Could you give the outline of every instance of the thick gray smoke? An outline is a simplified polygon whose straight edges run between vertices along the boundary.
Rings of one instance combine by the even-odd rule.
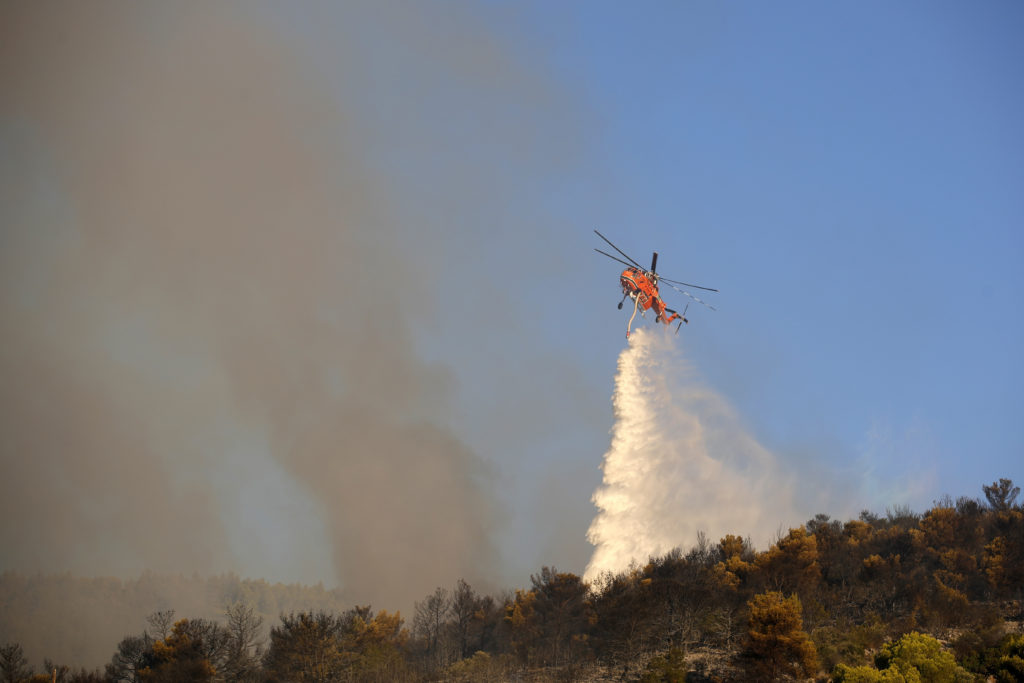
[[[631,335],[629,347],[620,354],[614,394],[615,421],[611,446],[603,461],[603,482],[592,498],[599,511],[587,534],[595,549],[584,576],[591,581],[606,572],[619,572],[631,565],[693,543],[702,531],[713,543],[726,534],[749,536],[761,547],[785,524],[797,521],[793,503],[794,485],[773,455],[749,436],[729,405],[714,392],[693,382],[679,353],[674,351],[679,341],[659,329],[640,328]]]
[[[0,348],[0,541],[6,570],[132,575],[147,567],[161,572],[226,571],[289,580],[337,579],[353,599],[393,610],[462,575],[472,581],[493,571],[489,534],[495,515],[485,463],[444,427],[452,383],[446,371],[419,362],[411,341],[408,308],[431,302],[415,288],[399,289],[408,266],[395,247],[387,190],[364,165],[364,151],[335,99],[310,85],[309,73],[262,22],[222,5],[163,6],[133,3],[20,4],[6,7],[0,26],[0,194],[0,308],[4,341]]]

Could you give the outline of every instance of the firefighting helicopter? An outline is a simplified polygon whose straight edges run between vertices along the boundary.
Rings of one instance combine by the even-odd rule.
[[[623,292],[623,298],[617,306],[621,310],[627,297],[634,301],[634,310],[627,325],[627,339],[630,334],[631,326],[638,310],[643,318],[644,312],[652,308],[655,310],[655,321],[668,325],[678,319],[677,334],[682,324],[688,322],[685,316],[689,302],[682,314],[668,307],[659,295],[658,282],[664,282],[677,291],[712,310],[716,310],[713,306],[677,286],[680,285],[713,292],[719,292],[715,289],[663,278],[655,272],[659,253],[653,252],[650,270],[645,269],[637,262],[626,254],[598,231],[593,231],[629,262],[595,248],[598,252],[628,267],[620,274],[620,282]]]

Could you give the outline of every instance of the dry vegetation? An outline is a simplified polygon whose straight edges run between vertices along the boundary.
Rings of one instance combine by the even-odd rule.
[[[742,537],[729,535],[714,543],[701,536],[689,552],[676,551],[589,584],[576,575],[546,567],[531,577],[530,587],[498,596],[482,595],[461,579],[452,589],[440,588],[417,603],[412,619],[366,606],[341,609],[338,594],[319,588],[319,604],[288,609],[310,597],[304,589],[220,578],[221,601],[230,604],[225,616],[177,618],[169,609],[152,613],[145,631],[122,638],[106,667],[91,672],[45,663],[63,681],[535,681],[920,680],[925,681],[1024,680],[1024,635],[1021,626],[1024,591],[1024,511],[1017,503],[1019,489],[1006,478],[983,488],[984,499],[942,499],[922,515],[897,507],[883,517],[866,511],[844,523],[822,514],[787,533],[761,553]],[[6,576],[2,582],[4,605],[17,607],[27,599],[38,608],[54,592],[53,579]],[[11,642],[0,653],[0,665],[5,681],[31,680],[31,670],[20,645]],[[62,577],[66,591],[106,589],[107,600],[125,588],[120,582],[92,585],[87,580]],[[93,619],[102,621],[106,602],[96,599]]]

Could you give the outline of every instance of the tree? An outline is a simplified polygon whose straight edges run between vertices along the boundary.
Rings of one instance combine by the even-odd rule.
[[[570,661],[580,661],[586,651],[587,629],[589,625],[590,607],[586,599],[589,588],[577,575],[569,573],[559,573],[554,568],[544,567],[539,575],[531,575],[532,589],[526,592],[517,591],[515,601],[508,606],[506,619],[512,628],[513,647],[524,662],[559,666]]]
[[[734,642],[739,633],[741,626],[740,608],[728,605],[714,609],[711,614],[711,629],[718,641],[730,656],[734,650]]]
[[[444,632],[452,602],[447,590],[439,586],[435,591],[421,602],[416,602],[414,606],[413,633],[420,643],[426,658],[434,667],[443,666],[448,663],[448,659],[444,642]]]
[[[108,679],[114,683],[137,683],[139,670],[146,666],[145,657],[151,646],[152,642],[146,633],[141,636],[128,636],[120,641],[110,663],[106,664],[106,674]]]
[[[756,563],[766,582],[777,590],[798,591],[802,594],[814,588],[820,580],[821,572],[818,557],[817,538],[812,534],[808,534],[804,526],[790,530],[788,534],[765,552],[757,556]]]
[[[407,676],[404,659],[408,633],[403,627],[400,614],[382,611],[375,616],[369,606],[358,606],[339,616],[322,611],[315,613],[304,612],[281,617],[281,625],[271,629],[269,649],[265,658],[266,673],[270,681],[322,682],[339,680],[352,681],[386,681],[399,680]]]
[[[536,595],[534,591],[525,591],[517,589],[514,599],[510,599],[506,602],[504,619],[509,629],[510,635],[510,643],[513,651],[523,664],[528,664],[532,658],[535,645],[540,639],[540,631],[537,618],[535,617],[534,606]]]
[[[697,540],[695,544],[686,555],[686,561],[691,564],[703,567],[709,567],[713,566],[718,562],[720,558],[718,550],[709,540],[705,532],[701,530],[697,531]]]
[[[322,683],[339,677],[344,663],[341,648],[341,636],[346,624],[342,618],[324,611],[314,613],[308,612],[281,616],[281,625],[273,627],[270,632],[270,644],[265,660],[265,665],[271,680],[296,681],[303,683]]]
[[[403,628],[403,621],[399,613],[390,614],[382,609],[376,616],[368,607],[356,607],[343,617],[342,650],[344,657],[344,673],[349,680],[370,681],[395,681],[406,677],[405,655],[409,632]]]
[[[471,632],[473,637],[471,650],[478,651],[484,651],[493,654],[508,653],[508,631],[502,628],[504,622],[506,600],[486,595],[477,599],[477,608],[473,615]]]
[[[21,645],[17,643],[8,643],[0,647],[0,679],[5,683],[18,683],[22,680],[29,677],[32,672],[28,666],[28,662],[24,655]]]
[[[909,680],[913,675],[912,670],[918,674],[922,683],[950,683],[969,682],[974,679],[967,671],[958,666],[952,653],[945,651],[936,639],[928,635],[914,632],[905,635],[897,641],[884,644],[875,660],[880,669],[894,668]]]
[[[658,618],[664,612],[662,607],[667,601],[653,599],[651,587],[652,581],[635,570],[608,577],[593,604],[596,622],[591,629],[591,643],[597,655],[608,661],[633,662],[641,652],[651,649],[654,642],[664,640],[655,635]]]
[[[1024,635],[1016,634],[1011,634],[1006,636],[998,650],[999,658],[994,667],[993,673],[998,681],[1017,681],[1024,680]]]
[[[803,628],[801,612],[802,608],[799,598],[795,595],[785,598],[782,593],[773,591],[757,595],[747,604],[750,611],[748,633],[748,649],[754,660],[753,674],[760,680],[779,680],[782,676],[807,677],[813,676],[818,667],[816,650]]]
[[[174,618],[175,612],[172,608],[171,610],[155,611],[147,617],[147,622],[153,630],[154,636],[158,639],[166,639],[170,633],[175,622]]]
[[[463,579],[459,579],[451,601],[450,612],[452,616],[452,626],[459,659],[464,659],[470,655],[470,631],[479,603],[479,598],[468,583]]]
[[[239,603],[228,607],[226,611],[227,650],[223,669],[224,679],[228,681],[250,681],[258,679],[260,666],[259,662],[260,648],[257,641],[264,618],[254,613],[253,607]]]
[[[175,623],[167,637],[153,642],[151,648],[144,656],[146,666],[136,672],[140,681],[159,683],[186,683],[194,681],[211,681],[221,666],[227,652],[228,635],[226,630],[217,623],[204,619],[182,619]]]
[[[1013,508],[1016,500],[1020,492],[1020,488],[1013,485],[1012,480],[1005,478],[1001,478],[998,482],[994,482],[991,486],[983,486],[983,492],[991,508],[996,511],[1005,511]]]
[[[953,655],[943,650],[941,644],[933,637],[914,632],[905,635],[897,641],[884,644],[876,658],[877,669],[869,666],[850,667],[839,663],[834,673],[834,680],[838,683],[908,683],[912,682],[931,683],[968,683],[973,680],[973,676],[957,664]]]

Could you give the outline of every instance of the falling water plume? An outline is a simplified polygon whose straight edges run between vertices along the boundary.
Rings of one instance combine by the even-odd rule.
[[[584,574],[588,580],[627,568],[633,560],[640,562],[693,542],[701,531],[713,541],[728,533],[751,537],[757,543],[767,542],[780,526],[795,519],[791,480],[781,472],[776,457],[746,433],[733,409],[722,397],[693,380],[692,372],[676,349],[679,341],[662,330],[639,329],[631,336],[629,346],[620,353],[613,400],[615,418],[611,445],[603,460],[603,481],[591,499],[599,510],[586,535],[596,548]]]

